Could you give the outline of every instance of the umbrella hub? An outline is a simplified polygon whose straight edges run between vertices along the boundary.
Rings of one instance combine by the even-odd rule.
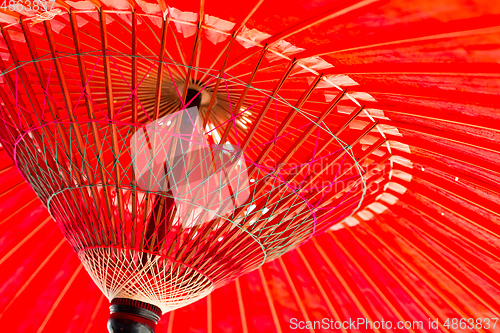
[[[160,309],[154,305],[130,299],[122,298],[116,298],[111,301],[110,310],[110,316],[107,325],[110,333],[154,333],[157,323],[160,319],[162,313]]]

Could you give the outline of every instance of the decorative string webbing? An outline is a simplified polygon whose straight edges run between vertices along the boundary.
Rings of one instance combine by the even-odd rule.
[[[116,113],[110,120],[106,107],[106,94],[99,85],[102,80],[102,54],[100,50],[78,54],[63,54],[59,57],[73,91],[68,102],[62,93],[39,83],[36,88],[43,93],[43,98],[31,96],[25,92],[25,83],[17,77],[19,69],[31,73],[33,61],[9,68],[1,74],[10,77],[14,85],[4,85],[9,95],[10,110],[6,104],[0,108],[3,123],[0,127],[2,142],[10,143],[10,149],[17,166],[45,204],[99,287],[110,298],[133,294],[164,309],[170,309],[187,304],[220,286],[301,244],[313,235],[318,224],[327,222],[332,211],[341,210],[337,220],[349,215],[362,203],[366,185],[350,145],[334,135],[332,124],[325,121],[317,122],[321,112],[297,108],[285,98],[268,90],[249,85],[239,78],[207,68],[190,67],[168,59],[160,63],[153,58],[139,57],[140,66],[138,87],[131,89],[127,64],[132,56],[116,52],[107,54],[113,67],[112,74]],[[132,137],[155,119],[153,107],[155,97],[150,88],[155,85],[158,66],[165,66],[161,96],[160,118],[168,119],[176,112],[186,110],[194,98],[185,104],[181,97],[184,85],[182,69],[190,68],[206,79],[194,83],[202,94],[210,94],[217,79],[222,81],[217,100],[203,128],[203,142],[181,135],[171,135],[162,144],[166,153],[181,150],[181,176],[174,174],[176,164],[170,165],[158,178],[152,160],[147,166],[149,170],[148,189],[141,188],[135,172],[138,155],[131,147]],[[188,173],[195,169],[208,170],[226,153],[233,174],[192,182]],[[77,56],[84,57],[88,67],[90,95],[70,68]],[[283,162],[287,152],[303,133],[311,133],[305,142],[308,146]],[[224,148],[223,136],[234,147],[246,146],[240,157],[245,169],[234,163],[234,153]],[[53,58],[46,55],[35,60],[43,64],[48,76],[54,77]],[[252,138],[248,138],[266,100],[271,105]],[[240,91],[247,86],[250,92],[240,110],[235,110]],[[296,121],[283,130],[286,115],[292,113]],[[327,169],[310,171],[319,163],[335,171],[326,175]],[[249,192],[248,199],[238,203],[238,193]],[[134,100],[138,110],[135,123],[131,116]],[[205,105],[198,111],[203,121],[208,113]],[[34,102],[41,105],[39,114],[31,106]],[[185,146],[196,152],[188,158]],[[215,191],[207,185],[210,181],[216,182]],[[179,196],[179,187],[189,190]],[[238,180],[248,174],[247,183]],[[89,115],[89,104],[95,112]],[[193,150],[196,145],[206,150]],[[222,191],[229,184],[229,192]]]

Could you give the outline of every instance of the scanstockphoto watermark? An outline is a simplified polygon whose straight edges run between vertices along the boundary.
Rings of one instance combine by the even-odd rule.
[[[33,11],[48,12],[52,10],[54,5],[56,1],[54,0],[0,0],[0,9],[20,12],[23,11]]]
[[[492,329],[496,329],[499,318],[449,318],[443,319],[438,318],[434,319],[430,318],[426,321],[419,320],[413,321],[399,321],[395,322],[390,320],[371,320],[367,318],[352,318],[343,321],[330,318],[323,318],[320,320],[302,320],[295,318],[291,318],[289,327],[293,330],[308,330],[312,329],[335,330],[357,330],[361,329],[370,330],[376,329],[409,330],[441,330],[445,328],[449,330],[463,329],[473,330]]]
[[[301,182],[297,181],[286,185],[295,191],[306,192],[320,192],[324,194],[332,193],[336,193],[348,191],[355,192],[355,190],[364,187],[365,185],[362,180],[362,179],[359,175],[347,180],[336,181],[322,180],[318,180],[311,182],[307,183],[305,181]],[[367,188],[366,191],[369,193],[374,193],[378,191],[383,184],[379,182],[370,182],[366,184]],[[385,175],[381,173],[380,175]],[[305,182],[307,185],[304,185]]]
[[[328,163],[327,158],[318,158],[306,164],[300,164],[292,162],[274,165],[271,160],[266,160],[262,166],[260,166],[262,172],[270,177],[275,178],[274,185],[278,188],[278,184],[285,185],[285,178],[287,187],[295,191],[310,192],[337,193],[363,186],[367,179],[375,180],[380,178],[386,174],[383,169],[375,168],[369,166],[362,169],[355,161],[342,159],[335,163]],[[379,190],[381,182],[369,182],[367,190],[372,193]]]
[[[341,149],[337,151],[328,153],[323,156],[314,158],[306,163],[298,163],[290,161],[285,164],[276,164],[270,159],[265,160],[263,164],[259,167],[266,172],[271,172],[278,170],[282,173],[293,176],[305,173],[309,175],[316,175],[321,174],[335,177],[340,176],[339,171],[343,170],[341,176],[346,177],[359,174],[358,168],[352,158],[345,155],[343,150]],[[333,163],[329,160],[339,156],[337,155],[345,156],[344,158],[340,158],[337,162]]]
[[[388,320],[379,320],[375,321],[365,318],[352,318],[342,321],[331,318],[324,318],[320,320],[316,320],[312,321],[308,320],[300,320],[296,318],[291,318],[289,327],[293,330],[313,329],[334,330],[346,330],[371,329],[369,330],[378,329],[400,329],[404,330],[413,329],[424,329],[424,321],[401,321],[394,323]]]

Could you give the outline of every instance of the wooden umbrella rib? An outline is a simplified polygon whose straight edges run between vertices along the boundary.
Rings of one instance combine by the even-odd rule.
[[[135,12],[136,4],[134,0],[126,0],[129,4],[133,13]]]
[[[200,37],[197,43],[197,46],[195,54],[195,65],[197,69],[199,66],[200,59],[201,53],[201,48],[202,40]],[[205,0],[200,0],[199,20],[202,24],[202,26],[205,19]],[[200,74],[197,70],[195,73],[194,79],[197,80],[197,78]]]
[[[11,114],[11,117],[14,122],[20,131],[27,130],[27,128],[22,128],[24,127],[20,120],[16,115],[15,111],[11,112],[9,110],[15,110],[8,98],[5,90],[1,88],[2,100],[4,100],[8,110]],[[22,106],[20,109],[23,115],[23,117],[29,126],[32,127],[34,123],[30,115],[23,111],[27,109],[23,99],[19,97],[19,101],[15,102]],[[18,92],[17,88],[9,73],[7,73],[3,76],[8,86],[12,92]],[[8,48],[11,41],[7,31],[4,27],[1,31]],[[2,58],[0,56],[0,69],[2,72],[6,72],[7,68]],[[11,53],[15,50],[12,45],[12,52],[9,48],[9,53]],[[39,138],[38,131],[36,131],[37,137],[36,135],[37,140]],[[13,60],[14,64],[16,58],[14,55]],[[20,92],[18,95],[21,96]]]
[[[176,63],[176,66],[180,66],[179,71],[182,68],[186,73],[187,71],[185,64],[187,63],[184,57],[184,53],[182,51],[179,41],[173,28],[171,25],[167,25],[170,30],[171,28],[172,32],[171,32],[174,39],[176,47],[180,57],[181,63],[181,65],[177,65]],[[180,78],[181,77],[186,76],[181,74]],[[170,58],[173,59],[173,57],[169,55]],[[167,49],[167,54],[169,54]]]
[[[290,64],[280,80],[279,80],[274,89],[271,95],[267,100],[267,101],[261,110],[257,118],[253,124],[252,127],[245,138],[241,148],[243,152],[245,151],[249,144],[258,127],[264,118],[268,109],[271,105],[274,98],[278,93],[285,82],[290,75],[297,62],[295,58]],[[229,127],[232,124],[228,124]]]
[[[131,89],[133,93],[132,96],[132,122],[135,127],[138,120],[138,109],[137,104],[138,102],[137,97],[135,92],[138,87],[137,64],[137,14],[135,9],[132,14],[132,55],[131,59],[132,65],[131,77],[132,75]],[[135,247],[136,236],[135,232],[137,225],[137,220],[138,198],[137,192],[135,187],[137,186],[135,176],[135,170],[132,174],[132,186],[134,186],[134,190],[132,192],[132,223],[131,244],[131,248]],[[131,144],[134,145],[136,143],[132,142]],[[134,149],[133,145],[132,149]]]
[[[121,172],[118,159],[120,150],[118,140],[116,125],[112,123],[114,120],[115,115],[113,93],[111,77],[111,71],[108,50],[106,19],[106,14],[101,9],[99,12],[99,19],[101,31],[101,40],[102,46],[103,64],[105,75],[104,75],[106,90],[108,114],[108,120],[110,123],[112,136],[111,137],[114,162],[115,186],[117,194],[117,205],[119,216],[122,222],[125,220],[123,204],[123,193],[119,186],[121,179]],[[117,231],[116,221],[113,226],[114,230]]]
[[[102,6],[101,2],[98,0],[87,0],[91,3],[100,11]]]
[[[101,183],[105,185],[108,183],[107,174],[104,168],[104,161],[100,160],[104,157],[99,152],[99,150],[102,146],[102,141],[100,137],[95,115],[93,103],[89,99],[92,95],[89,84],[87,83],[88,77],[84,60],[82,54],[81,56],[82,51],[79,33],[75,13],[71,10],[69,14],[70,18],[70,23],[72,30],[72,34],[74,42],[75,51],[77,55],[78,66],[82,85],[82,91],[84,92],[85,100],[88,116],[92,120],[91,125],[92,135],[94,139],[95,146],[97,147],[96,151],[97,155],[96,157],[98,161],[101,179]],[[112,214],[112,207],[110,195],[107,186],[102,187],[104,194],[108,216],[111,220]]]
[[[157,121],[160,117],[161,96],[163,79],[164,69],[163,58],[165,53],[168,24],[168,20],[164,20],[162,24],[162,33],[160,41],[160,51],[158,55],[158,68],[155,89],[155,99],[153,109],[153,121]],[[144,223],[148,225],[141,234],[141,238],[139,247],[142,249],[146,246],[154,246],[155,242],[154,238],[157,231],[153,231],[149,238],[151,238],[149,241],[151,243],[145,244],[148,242],[147,235],[148,237],[149,227],[150,223],[155,223],[155,221],[148,220],[148,217],[151,199],[151,193],[148,191],[145,195],[144,204],[145,202],[143,218]],[[156,149],[157,144],[156,140],[156,136],[154,136],[151,143],[152,150]],[[148,173],[147,178],[148,176],[147,185],[151,184],[152,173]],[[154,217],[154,207],[152,207],[151,216]],[[157,204],[159,205],[164,203],[162,202]],[[151,205],[154,206],[155,202]]]
[[[223,64],[215,87],[212,93],[211,99],[208,106],[206,113],[203,119],[202,129],[205,129],[209,119],[211,110],[213,106],[215,100],[217,96],[217,92],[220,85],[220,82],[224,73],[225,68],[231,48],[232,42],[233,44],[235,34],[233,33],[232,37],[229,43],[225,59]],[[192,202],[196,202],[198,200],[199,196],[202,192],[203,186],[199,186],[193,198]],[[191,213],[194,208],[194,204],[188,210],[185,215],[182,219],[182,223],[189,217]],[[186,169],[191,170],[193,161],[191,158]],[[222,152],[220,151],[218,153],[216,152],[217,155],[216,160]],[[225,180],[228,181],[228,179]]]
[[[205,14],[205,0],[200,0],[200,5],[199,16],[199,20],[202,24],[204,22]]]
[[[362,133],[362,134],[358,136],[350,146],[351,148],[357,143],[375,127],[377,123],[373,123],[375,124],[368,125],[366,129]],[[339,161],[346,152],[344,149],[339,155],[324,168],[327,169]],[[306,188],[312,184],[321,174],[320,173],[311,178],[306,184],[302,184],[301,188]],[[300,172],[292,176],[287,178],[287,180],[283,183],[288,184],[292,182]],[[280,204],[283,206],[287,206],[295,197],[290,197],[287,199],[283,199],[286,201]],[[272,212],[270,211],[261,217],[262,223],[270,216]],[[271,197],[270,201],[274,199],[278,195],[281,190],[280,190]],[[259,227],[258,223],[256,223],[256,227]],[[281,189],[285,189],[282,186]]]
[[[346,89],[334,99],[326,110],[324,110],[314,123],[311,123],[307,129],[302,134],[298,140],[288,149],[280,160],[277,164],[278,168],[271,173],[271,177],[266,178],[257,188],[254,192],[257,196],[262,192],[267,185],[270,180],[281,170],[281,165],[285,165],[292,157],[293,155],[302,145],[309,137],[317,127],[316,123],[317,124],[321,124],[324,120],[334,109],[346,93]],[[263,207],[264,203],[260,203],[255,211],[260,211]],[[348,125],[344,124],[344,128]],[[352,120],[350,120],[346,123],[348,123]]]
[[[257,223],[252,227],[258,229],[263,228],[266,222],[273,212],[271,210],[262,217],[261,216],[260,222]],[[363,137],[371,131],[378,123],[374,123],[375,124],[368,125],[362,133],[350,146],[351,147],[355,145]],[[244,208],[249,204],[248,200],[244,205],[240,205],[240,207],[235,211],[233,215],[233,219],[237,218],[245,211]],[[344,155],[345,151],[340,154],[331,162],[329,164],[327,168],[334,164]],[[293,176],[289,176],[284,183],[291,183],[300,172]],[[226,228],[222,228],[217,231],[216,236],[217,237],[228,230],[227,226]],[[284,199],[285,202],[280,205],[287,206],[291,201],[294,197],[289,197],[288,199]],[[278,192],[273,195],[270,194],[272,198],[268,201],[272,201],[283,189],[283,187],[280,187]],[[314,181],[320,175],[317,175],[310,180],[309,180],[307,184],[302,187],[306,187]],[[233,234],[229,236],[229,240],[233,240],[237,235],[233,232]],[[330,141],[327,141],[322,147],[321,151],[328,145]],[[338,134],[342,131],[345,126],[341,126],[337,132]],[[221,250],[229,244],[229,241],[221,246]],[[287,212],[286,214],[282,215],[282,219],[285,219],[288,214]],[[351,122],[355,117],[351,117],[347,122]],[[343,95],[338,98],[338,102]]]
[[[262,109],[257,120],[253,125],[252,129],[247,135],[243,144],[241,148],[242,152],[247,148],[250,141],[252,137],[255,133],[259,124],[263,119],[274,98],[279,91],[282,86],[291,73],[296,64],[295,60],[290,63],[290,64],[280,80],[275,87],[272,94],[268,99],[266,103]],[[215,233],[219,235],[226,232],[231,225],[227,225],[219,230]],[[210,207],[214,203],[218,196],[213,195],[209,201],[208,206]],[[229,200],[226,200],[222,205],[219,211],[223,211],[227,206],[229,204]],[[205,210],[200,216],[197,221],[197,223],[201,223],[206,214]],[[217,218],[211,225],[216,226],[220,222],[221,218]],[[227,127],[228,129],[233,124],[229,123]]]
[[[339,208],[342,204],[346,202],[349,198],[359,196],[364,191],[361,189],[356,192],[352,192],[348,197],[341,197],[337,199],[331,204],[332,208],[322,214],[323,215],[328,215],[330,220],[332,220],[334,216],[338,215],[343,212],[343,210],[349,209],[349,206],[347,206],[341,210]],[[316,207],[316,209],[321,209],[333,199],[337,194],[337,192],[333,192],[326,196],[321,198],[315,201],[311,206]],[[307,206],[303,204],[292,209],[285,215],[284,219],[299,212]],[[323,193],[326,190],[324,189],[308,196],[307,201],[310,202],[317,196]],[[306,220],[312,216],[314,212],[311,212],[303,219]],[[382,178],[383,179],[385,177],[387,183],[389,180],[386,173]],[[374,198],[376,193],[369,194]],[[352,184],[351,187],[360,186]],[[335,212],[333,216],[328,214]],[[364,157],[365,157],[371,154],[365,154]],[[385,157],[384,161],[388,159]],[[346,188],[347,191],[350,188]],[[316,229],[316,234],[318,231]]]
[[[165,0],[157,0],[158,4],[159,4],[162,11],[165,12],[167,10],[167,6]]]
[[[211,112],[217,97],[217,93],[221,82],[223,74],[224,76],[226,66],[228,61],[229,55],[231,51],[235,36],[235,35],[234,31],[229,42],[228,47],[224,61],[221,69],[217,79],[215,87],[212,92],[211,98],[204,117],[202,128],[206,128],[206,126],[210,117]]]
[[[66,1],[60,0],[55,0],[56,3],[60,6],[64,8],[68,11],[72,8],[72,7],[65,2]]]
[[[18,70],[19,75],[32,105],[35,110],[35,114],[40,122],[44,121],[41,116],[42,112],[40,106],[38,105],[34,90],[31,85],[31,81],[29,80],[23,67],[20,67]],[[10,55],[11,55],[14,66],[20,66],[21,64],[19,60],[13,43],[7,30],[8,29],[1,29],[2,34]],[[27,108],[22,98],[19,98],[18,103],[22,106],[21,110],[23,117],[26,121],[32,128],[35,124],[30,114],[25,111]],[[7,75],[6,73],[5,78],[9,87],[13,91],[18,91],[17,95],[21,96],[21,92],[17,89],[16,85],[8,73]],[[0,68],[4,73],[6,70],[6,66],[2,59],[0,59]],[[35,133],[37,138],[39,138],[39,134],[38,130],[32,131]]]
[[[363,160],[369,156],[384,143],[387,141],[383,138],[379,143],[374,145],[371,149],[364,153],[363,156],[358,159],[358,164]],[[322,207],[321,202],[327,203],[330,197],[324,197],[319,199],[319,200],[312,204],[312,206],[320,208]],[[311,194],[307,199],[308,202],[312,201],[315,197],[323,193],[325,189]],[[336,177],[336,179],[340,179],[356,166],[352,164],[352,166],[348,168],[341,174]],[[294,209],[289,211],[288,215],[292,215],[295,212],[300,211],[301,207],[295,207]],[[259,211],[265,206],[266,202],[261,202],[255,210],[255,211]],[[377,166],[382,164],[390,157],[388,156],[378,163],[377,162]],[[333,193],[329,196],[336,196]],[[268,216],[263,218],[271,217],[271,215]],[[266,214],[262,214],[262,216]]]
[[[245,26],[245,25],[250,19],[256,11],[257,11],[264,1],[265,0],[259,0],[257,3],[247,15],[239,25],[237,29],[236,30],[238,34]]]
[[[27,76],[25,70],[21,67],[19,70],[19,74],[23,83],[33,108],[40,124],[46,124],[42,116],[43,113],[41,109],[30,81]],[[6,29],[2,29],[2,33],[10,54],[15,65],[20,67],[20,63],[16,51],[9,34]],[[55,149],[55,143],[47,127],[43,127],[41,130],[48,139],[51,149]],[[36,127],[30,115],[26,111],[22,110],[23,117],[31,127]],[[31,130],[34,134],[39,147],[43,147],[42,138],[39,132],[39,129]],[[47,157],[47,162],[53,170],[57,170],[57,167],[51,155]],[[6,75],[6,79],[11,89],[15,90],[17,89],[11,79],[10,75]],[[32,44],[32,40],[28,37],[32,37],[29,35],[24,35],[27,37],[28,47]],[[22,98],[18,100],[24,110],[26,108]],[[0,60],[0,67],[5,71],[5,66],[2,60]],[[62,157],[58,157],[58,162],[62,163]],[[41,68],[37,62],[38,67],[35,67],[37,71]],[[7,99],[7,103],[11,104]],[[17,119],[14,116],[13,119]]]
[[[34,44],[31,33],[25,21],[21,20],[20,22],[23,33],[25,37],[27,47],[33,60],[38,59],[37,49]],[[41,86],[44,87],[47,85],[47,79],[44,71],[40,63],[36,61],[33,61]],[[58,167],[63,169],[67,172],[62,174],[68,184],[71,183],[68,177],[67,177],[70,173],[66,166],[66,164],[63,160],[63,157],[67,154],[56,154],[56,159],[58,162]],[[52,115],[56,119],[60,118],[59,114],[58,109],[54,102],[51,98],[45,98],[48,102]],[[58,127],[61,133],[63,141],[66,147],[68,147],[68,140],[65,134],[65,130],[59,124],[55,125]],[[44,93],[50,96],[53,96],[49,85]],[[50,146],[54,145],[54,140],[52,140],[51,136],[47,134]],[[41,114],[38,105],[33,106],[37,109],[37,114]],[[44,123],[44,119],[40,119],[41,123]],[[44,129],[45,132],[48,129]]]
[[[236,106],[235,110],[239,110],[252,83],[254,79],[267,50],[267,47],[265,47],[257,63],[254,68],[254,69],[244,90]],[[231,128],[231,122],[229,122],[225,129],[225,130],[221,138],[220,143],[224,143],[229,135]],[[202,240],[208,237],[210,228],[206,228],[205,232],[202,236]],[[213,225],[217,225],[220,219],[217,219]],[[215,195],[212,199],[215,200]],[[200,217],[200,221],[201,219],[203,217]],[[200,194],[195,194],[198,195]]]
[[[256,64],[244,89],[240,96],[235,108],[234,108],[238,113],[240,109],[244,103],[245,99],[260,66],[268,49],[267,45],[266,45],[263,50],[260,57]],[[221,142],[224,143],[226,140],[230,132],[231,128],[231,123],[228,123],[221,138]]]
[[[221,50],[215,58],[209,67],[213,69],[220,59],[226,52],[230,44],[228,42]],[[199,82],[204,82],[205,79],[210,76],[216,76],[212,74],[210,74],[211,69],[204,71],[200,74],[203,74],[199,80]],[[207,88],[212,86],[216,83],[212,82],[206,85]],[[226,72],[230,70],[233,66],[228,66],[230,67],[226,68]],[[200,46],[201,44],[201,39],[200,41]],[[227,85],[230,86],[230,84]]]
[[[21,121],[19,115],[16,113],[14,105],[11,102],[5,90],[0,88],[0,97],[4,103],[7,110],[14,124],[17,128],[17,131],[20,133],[24,132],[27,129]],[[14,91],[16,90],[12,88],[16,87],[7,73],[5,76],[4,76],[9,87]],[[22,111],[26,108],[24,104],[23,99],[19,99],[18,103],[22,106],[21,111]],[[5,66],[0,56],[0,70],[5,71]],[[31,119],[24,118],[28,121]]]
[[[189,65],[184,81],[184,88],[182,92],[181,100],[183,104],[186,99],[190,81],[191,81],[191,77],[193,62],[195,61],[197,49],[198,49],[198,42],[199,42],[202,29],[202,24],[201,17],[199,23],[198,21],[197,29],[194,42],[191,56]]]
[[[8,9],[8,7],[6,8],[0,8],[0,13],[2,13],[10,16],[19,19],[21,18],[21,14],[15,11],[12,11]]]
[[[363,108],[361,107],[337,130],[335,135],[328,140],[322,144],[316,152],[316,155],[318,155],[330,145],[336,138],[355,118],[359,114]],[[288,184],[294,181],[297,175],[301,173],[314,158],[314,153],[308,157],[301,162],[302,167],[292,176],[287,177],[283,184]],[[328,115],[338,103],[342,99],[345,94],[345,92],[338,95],[327,110]],[[269,201],[274,200],[284,188],[280,187],[274,189],[269,193],[270,197]],[[242,205],[239,209],[235,211],[235,216],[240,216],[244,209],[245,205]],[[309,129],[305,133],[311,134],[315,127],[314,124],[311,124]],[[265,187],[263,184],[262,186],[257,188],[259,195]],[[308,137],[304,135],[300,141],[304,142]],[[292,154],[292,153],[285,154],[286,158],[291,158]],[[279,192],[271,193],[277,190]],[[272,214],[269,211],[268,214]],[[280,160],[280,164],[282,163]]]
[[[296,103],[294,107],[290,110],[286,117],[281,123],[279,129],[267,140],[268,144],[266,146],[261,152],[256,161],[254,165],[252,165],[248,173],[248,178],[251,178],[257,169],[256,165],[260,165],[267,156],[271,150],[276,144],[275,139],[282,136],[300,109],[310,96],[322,78],[322,73],[316,77],[308,89],[303,94]]]
[[[73,111],[73,107],[70,94],[65,76],[64,75],[62,65],[60,60],[57,56],[56,46],[52,32],[52,28],[49,21],[44,21],[44,25],[48,41],[55,66],[56,72],[58,76],[68,115],[71,125],[76,137],[76,143],[80,156],[84,156],[84,148],[85,146],[83,138],[79,128],[75,124],[76,120]],[[67,151],[71,151],[71,146],[67,141],[63,134],[66,132],[62,128],[61,132],[65,145]],[[81,190],[82,195],[87,206],[90,207],[90,204],[87,191]],[[88,176],[93,174],[88,164],[82,161],[85,170]],[[81,188],[83,182],[76,171],[77,180]],[[88,218],[86,214],[82,214],[84,220],[89,224]],[[97,197],[96,189],[92,189],[93,191],[94,197]],[[88,227],[89,231],[92,228]]]
[[[158,69],[156,83],[155,93],[154,116],[153,120],[158,120],[160,116],[159,112],[161,101],[161,96],[163,79],[164,67],[163,60],[165,52],[168,25],[168,21],[163,21],[162,33],[160,47],[160,51],[158,55]]]
[[[486,205],[475,201],[475,194],[473,193],[467,195],[467,192],[461,193],[456,193],[452,191],[448,188],[445,188],[441,185],[439,185],[429,179],[424,179],[426,178],[416,175],[415,176],[420,178],[423,181],[427,183],[433,187],[439,189],[439,191],[448,193],[451,196],[453,196],[458,199],[471,205],[477,206],[480,210],[492,215],[497,215],[495,216],[500,217],[500,212],[497,212],[498,205],[494,204]],[[500,228],[499,231],[500,233]]]
[[[334,136],[337,137],[341,134],[354,119],[365,109],[364,105],[360,107],[356,109],[356,111],[352,113],[347,121],[339,128],[337,130]]]

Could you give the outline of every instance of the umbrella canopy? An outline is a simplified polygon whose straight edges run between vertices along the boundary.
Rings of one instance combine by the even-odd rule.
[[[377,123],[355,98],[318,70],[331,66],[313,57],[302,60],[291,59],[279,50],[283,43],[262,47],[255,38],[264,34],[245,27],[246,18],[238,25],[204,13],[204,6],[199,14],[168,7],[163,13],[160,6],[146,7],[133,12],[116,10],[129,3],[111,3],[96,9],[61,13],[61,8],[52,8],[51,17],[20,18],[20,22],[3,27],[2,32],[10,57],[0,62],[4,75],[2,140],[6,150],[59,225],[93,279],[109,299],[129,298],[153,304],[165,312],[191,303],[221,286],[279,256],[354,212],[360,205],[372,183],[387,174],[389,157],[383,156],[385,162],[363,170],[360,162],[387,141]],[[43,20],[44,31],[37,31],[37,20]]]
[[[257,91],[273,90],[282,81],[279,96],[293,105],[313,86],[311,100],[298,108],[318,117],[344,90],[348,91],[333,108],[328,123],[347,128],[345,141],[352,145],[355,157],[366,176],[365,196],[348,210],[326,204],[315,220],[319,235],[300,248],[241,277],[194,304],[171,312],[160,321],[156,331],[257,331],[281,332],[290,330],[290,319],[307,320],[363,318],[416,321],[441,318],[441,332],[453,331],[443,325],[447,318],[499,318],[498,290],[498,188],[499,48],[499,6],[490,1],[350,1],[281,3],[276,1],[238,4],[185,2],[173,3],[72,2],[56,3],[50,23],[58,44],[58,52],[75,54],[70,22],[79,27],[87,57],[103,43],[99,36],[106,26],[111,51],[129,48],[132,27],[136,19],[142,56],[161,43],[162,31],[163,13],[169,21],[168,58],[178,74],[166,79],[161,95],[174,103],[157,110],[166,114],[177,108],[189,85],[174,94],[169,87],[181,82],[190,69],[191,87],[200,86],[213,93],[217,81],[202,81],[202,68],[242,78],[241,85],[223,79],[211,109],[214,128],[230,119],[224,106],[231,103],[230,87],[238,95],[261,60],[248,100],[259,97]],[[11,331],[34,332],[51,331],[69,332],[104,330],[108,304],[89,278],[45,210],[11,163],[8,142],[3,141],[1,202],[2,216],[2,319]],[[32,60],[28,40],[17,18],[41,20],[37,13],[2,11],[2,26],[9,36],[0,47],[6,71]],[[155,111],[157,76],[143,71],[144,84],[139,87],[138,96],[146,105],[146,113]],[[39,23],[30,28],[36,48],[45,51],[50,59],[50,40]],[[70,80],[72,63],[61,61],[72,94],[78,94],[78,76]],[[117,108],[127,106],[130,90],[123,79],[121,92],[115,93]],[[104,88],[93,92],[95,105],[109,108],[109,95]],[[268,116],[259,133],[287,121],[284,116]],[[294,156],[299,164],[315,146],[310,139]],[[50,85],[55,103],[64,99],[64,90]],[[26,87],[11,95],[29,103]],[[22,81],[15,70],[8,72],[13,83]],[[26,65],[27,76],[37,80],[34,64],[31,73]],[[129,77],[133,66],[118,66]],[[109,19],[104,26],[95,6]],[[281,148],[283,154],[294,144],[292,139]],[[300,127],[300,116],[287,131]],[[39,63],[49,73],[52,62]],[[95,76],[106,76],[102,64]],[[43,90],[32,92],[43,101]],[[75,20],[65,13],[69,4]],[[259,122],[256,113],[247,125]],[[246,124],[241,122],[238,129],[244,133]],[[155,34],[144,33],[142,29],[155,30]],[[108,58],[119,61],[119,53]],[[9,87],[5,74],[1,83]],[[59,84],[56,74],[50,79]],[[233,42],[231,52],[224,51]],[[10,42],[18,52],[13,54]]]

